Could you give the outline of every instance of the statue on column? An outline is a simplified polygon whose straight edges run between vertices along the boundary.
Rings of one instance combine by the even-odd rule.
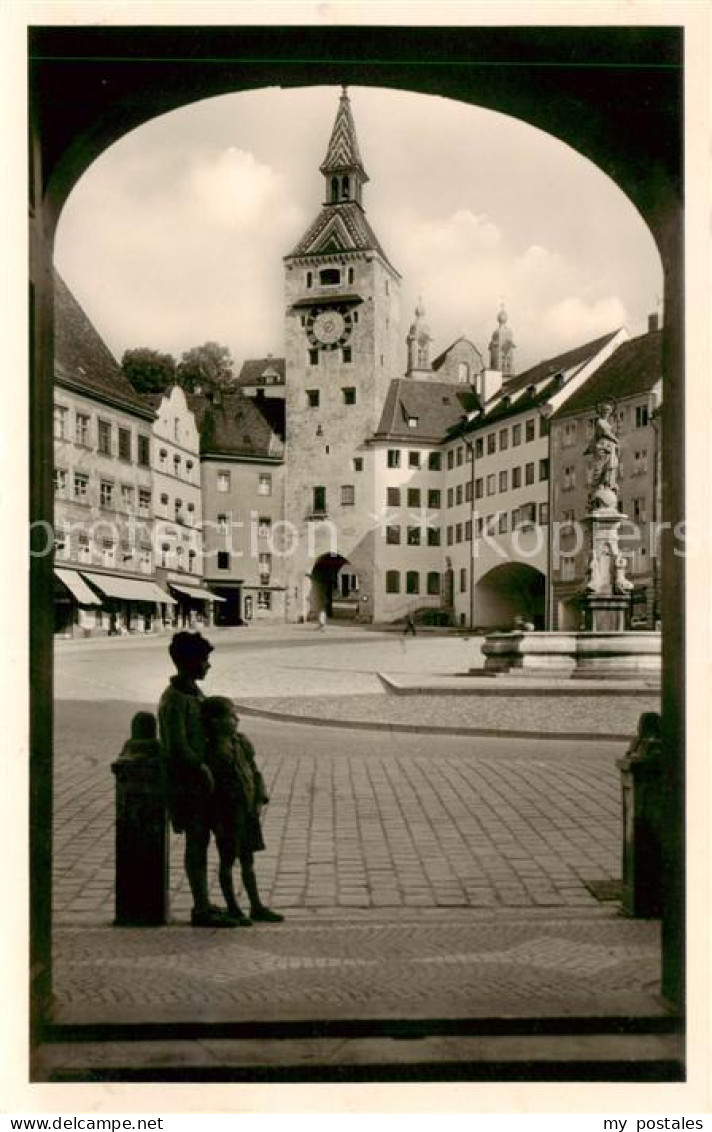
[[[601,509],[618,512],[618,490],[619,440],[610,421],[616,404],[611,400],[605,400],[597,405],[593,437],[583,455],[593,455],[593,473],[588,505],[590,511]]]

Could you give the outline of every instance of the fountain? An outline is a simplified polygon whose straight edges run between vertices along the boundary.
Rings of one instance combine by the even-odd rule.
[[[593,461],[591,485],[586,516],[588,562],[584,587],[579,597],[582,619],[582,630],[571,632],[496,632],[487,635],[482,649],[485,656],[484,675],[556,675],[577,678],[660,678],[660,632],[628,631],[633,585],[625,574],[626,560],[619,549],[619,527],[628,517],[620,510],[618,484],[619,442],[611,423],[614,406],[613,401],[607,400],[598,405],[593,437],[585,452]]]

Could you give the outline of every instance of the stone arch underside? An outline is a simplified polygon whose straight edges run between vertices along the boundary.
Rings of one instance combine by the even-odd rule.
[[[531,566],[523,563],[509,562],[494,567],[477,582],[475,589],[475,620],[477,625],[485,628],[512,629],[518,618],[532,624],[537,629],[543,629],[545,618],[545,595],[546,583],[544,573]]]
[[[52,522],[52,246],[56,224],[67,194],[90,163],[123,134],[156,116],[205,97],[266,86],[375,85],[453,98],[517,117],[571,145],[613,179],[643,216],[660,250],[665,278],[663,461],[667,461],[663,495],[663,517],[673,528],[684,516],[684,482],[679,454],[684,444],[681,167],[682,28],[431,28],[301,27],[296,37],[293,28],[217,27],[54,27],[30,28],[30,145],[31,521]],[[30,588],[33,631],[31,641],[31,817],[33,840],[31,863],[33,1001],[35,1027],[48,1017],[51,991],[52,649],[51,558],[33,557]],[[663,539],[663,745],[667,791],[663,932],[663,991],[678,1008],[683,1004],[683,888],[684,614],[683,561],[675,556],[672,538]]]

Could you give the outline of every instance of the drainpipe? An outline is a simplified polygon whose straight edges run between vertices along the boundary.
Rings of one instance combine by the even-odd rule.
[[[547,549],[545,583],[545,618],[544,623],[545,631],[551,631],[552,625],[551,593],[552,585],[551,571],[552,555],[553,509],[553,498],[552,485],[553,479],[551,435],[549,422],[553,413],[553,407],[548,402],[538,407],[539,418],[547,422],[547,458],[548,466],[547,489]]]
[[[469,556],[470,609],[469,626],[471,632],[475,629],[475,598],[474,575],[474,555],[475,521],[475,448],[472,442],[463,437],[464,442],[470,452],[471,462],[471,494]]]

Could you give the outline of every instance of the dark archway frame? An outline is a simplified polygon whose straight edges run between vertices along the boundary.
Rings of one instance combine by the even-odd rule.
[[[52,520],[53,241],[57,221],[68,193],[89,164],[116,139],[152,117],[205,97],[261,87],[352,84],[391,87],[453,98],[517,117],[566,142],[610,176],[635,205],[652,233],[663,261],[665,316],[663,340],[663,519],[673,527],[684,518],[684,440],[682,158],[683,28],[309,27],[38,27],[29,29],[30,129],[30,518]],[[31,562],[31,697],[30,754],[32,1017],[36,1040],[51,1023],[52,704],[52,561],[39,555]],[[675,555],[671,529],[663,534],[663,737],[666,804],[662,992],[680,1015],[684,1005],[684,560]]]

